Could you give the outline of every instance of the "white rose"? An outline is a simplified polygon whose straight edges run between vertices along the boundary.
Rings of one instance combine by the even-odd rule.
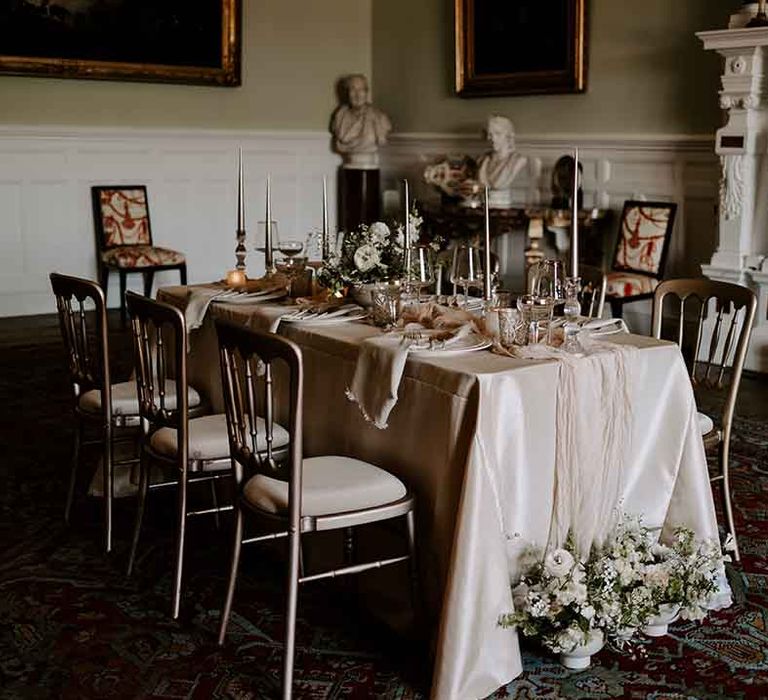
[[[390,235],[390,229],[385,223],[378,221],[371,224],[368,230],[370,236],[373,242],[377,244],[384,244],[388,239]]]
[[[585,605],[587,606],[582,607],[580,611],[581,615],[587,620],[592,620],[596,613],[594,607],[590,605]]]
[[[547,574],[556,577],[561,577],[567,575],[571,570],[575,563],[573,556],[567,550],[561,549],[557,549],[546,555],[544,562],[544,569]]]
[[[356,250],[353,257],[356,267],[362,272],[366,272],[372,269],[378,265],[380,261],[379,251],[372,244],[364,244]]]

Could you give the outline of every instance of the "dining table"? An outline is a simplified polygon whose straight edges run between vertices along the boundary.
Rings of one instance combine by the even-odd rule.
[[[419,574],[425,610],[430,613],[435,652],[431,697],[441,700],[483,699],[518,676],[523,670],[517,630],[499,626],[499,616],[513,610],[511,584],[520,573],[517,560],[529,544],[545,545],[553,519],[558,411],[558,362],[508,356],[488,351],[414,353],[408,357],[386,430],[369,423],[346,392],[352,381],[361,343],[384,332],[367,322],[307,323],[277,322],[287,310],[280,302],[247,304],[211,303],[199,328],[189,333],[188,380],[208,398],[214,411],[223,412],[215,319],[261,330],[273,330],[299,344],[304,360],[304,455],[337,454],[363,459],[395,474],[415,493]],[[718,527],[692,387],[681,352],[675,344],[633,334],[615,334],[609,342],[636,347],[632,361],[630,448],[622,468],[619,504],[624,511],[642,515],[644,523],[668,536],[677,526],[689,526],[699,538],[718,538]],[[185,310],[195,287],[161,287],[157,299]],[[717,608],[729,604],[729,590],[723,578]]]

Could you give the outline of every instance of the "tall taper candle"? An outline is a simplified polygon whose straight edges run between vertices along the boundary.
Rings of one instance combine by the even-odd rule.
[[[405,272],[406,280],[410,282],[411,274],[411,262],[410,217],[410,207],[409,184],[407,179],[403,179],[404,189],[404,263],[406,268]]]
[[[492,278],[491,261],[490,238],[489,190],[489,188],[487,184],[484,189],[484,222],[485,226],[484,235],[484,273],[483,277],[484,289],[484,299],[489,302],[492,297]]]
[[[322,211],[322,259],[326,260],[329,254],[329,232],[328,217],[327,194],[327,184],[326,177],[323,175],[323,188]]]
[[[268,173],[266,183],[266,209],[265,232],[265,266],[267,275],[275,272],[273,261],[272,221],[271,208],[271,177]]]
[[[575,278],[579,276],[578,228],[578,221],[579,205],[578,201],[579,161],[579,151],[576,147],[574,158],[573,192],[572,207],[572,226],[571,249],[571,276]]]
[[[245,260],[247,251],[245,244],[246,235],[245,226],[244,199],[244,180],[243,169],[242,148],[238,148],[238,172],[237,195],[237,218],[236,237],[237,241],[236,252],[236,269],[240,271],[244,271],[246,267]]]

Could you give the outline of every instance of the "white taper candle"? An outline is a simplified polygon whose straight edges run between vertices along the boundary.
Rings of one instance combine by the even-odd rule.
[[[490,238],[490,223],[489,200],[489,187],[486,185],[484,189],[484,273],[483,277],[484,287],[484,299],[489,302],[492,297],[492,278],[491,261]]]
[[[322,204],[322,259],[326,260],[329,254],[329,231],[328,218],[327,195],[327,184],[326,177],[323,175]]]
[[[271,177],[268,173],[266,183],[266,209],[265,232],[265,265],[267,273],[272,272],[273,264],[273,252],[272,229],[271,200]]]
[[[579,177],[579,151],[576,147],[574,158],[573,192],[572,205],[572,226],[571,249],[571,276],[575,278],[579,276],[578,228],[578,221],[579,205],[578,201]]]
[[[238,150],[238,179],[237,202],[237,231],[245,231],[244,193],[244,181],[243,168],[242,149],[241,146]]]

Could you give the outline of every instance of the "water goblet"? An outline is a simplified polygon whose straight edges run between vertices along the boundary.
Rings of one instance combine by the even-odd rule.
[[[462,287],[464,291],[464,302],[466,306],[469,301],[469,287],[481,288],[483,284],[483,271],[481,250],[477,247],[465,244],[456,247],[454,251],[451,272],[451,283]]]
[[[259,221],[257,222],[254,246],[255,250],[262,253],[266,252],[266,221]],[[275,221],[271,221],[271,239],[273,251],[277,249],[277,242],[279,238],[278,233],[278,223]]]
[[[420,297],[424,289],[434,285],[436,280],[435,265],[435,252],[430,246],[426,245],[416,244],[411,247],[409,259],[410,267],[406,272],[406,277],[410,287],[414,289]]]

